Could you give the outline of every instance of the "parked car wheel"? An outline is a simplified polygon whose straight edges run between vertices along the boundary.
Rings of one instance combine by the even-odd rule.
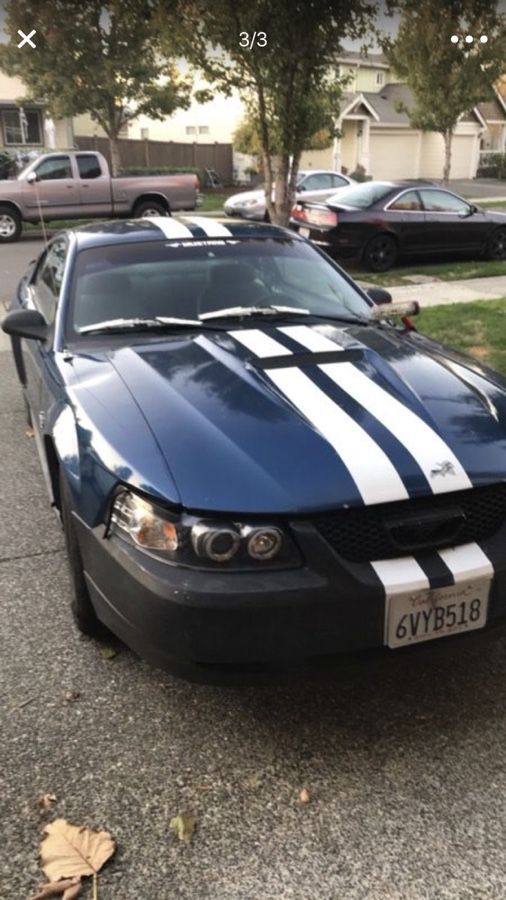
[[[162,202],[147,200],[149,201],[140,202],[134,209],[134,217],[139,218],[157,216],[166,216],[170,214]]]
[[[491,235],[487,243],[486,254],[487,258],[494,260],[501,260],[506,259],[506,228],[497,228]]]
[[[376,272],[382,272],[388,270],[395,264],[398,254],[398,249],[397,244],[394,238],[387,234],[379,234],[372,238],[365,247],[363,255],[364,265],[370,270]]]
[[[22,221],[18,212],[9,206],[0,206],[0,242],[4,243],[17,241],[21,235],[22,227]]]
[[[90,598],[84,575],[80,550],[74,523],[72,519],[72,507],[69,489],[64,475],[60,472],[60,492],[61,516],[72,583],[71,610],[74,621],[80,632],[86,635],[96,637],[104,634],[106,630],[96,615]]]

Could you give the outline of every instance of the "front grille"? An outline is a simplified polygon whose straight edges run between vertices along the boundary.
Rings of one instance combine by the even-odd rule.
[[[457,510],[461,512],[463,520],[456,541],[453,536],[446,536],[443,529],[435,528],[432,541],[425,528],[423,550],[436,550],[455,543],[462,544],[473,541],[479,541],[492,536],[497,532],[506,519],[506,482],[484,487],[423,498],[365,507],[355,508],[320,514],[312,519],[312,523],[335,551],[348,560],[358,562],[392,558],[420,551],[421,545],[417,537],[416,518],[436,513],[444,519],[447,513],[449,520]],[[413,522],[413,528],[407,525],[401,548],[399,542],[399,529],[392,526],[400,519]]]

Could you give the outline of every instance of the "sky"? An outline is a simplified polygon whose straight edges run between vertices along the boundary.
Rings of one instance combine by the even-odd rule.
[[[387,16],[384,10],[385,8],[383,3],[380,4],[380,12],[377,19],[377,23],[382,30],[391,33],[395,32],[399,18],[398,14],[392,17]],[[5,0],[0,0],[0,40],[5,39],[4,29],[5,13]],[[345,41],[344,44],[347,49],[359,49],[364,41]],[[498,7],[501,11],[506,13],[506,0],[499,0]],[[30,31],[30,23],[27,22],[26,34]],[[372,46],[370,49],[374,51],[379,48]],[[444,8],[444,0],[441,0],[441,7]]]

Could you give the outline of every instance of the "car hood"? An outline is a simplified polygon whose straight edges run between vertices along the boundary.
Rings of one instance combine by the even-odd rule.
[[[461,490],[506,479],[506,382],[471,361],[415,333],[402,335],[391,327],[316,325],[235,329],[148,341],[105,354],[135,401],[168,466],[183,505],[188,509],[252,513],[302,513],[351,505],[364,505]]]
[[[252,200],[256,200],[257,202],[261,202],[265,199],[265,195],[263,189],[241,192],[231,196],[226,201],[226,205],[232,206],[241,205],[246,201]]]

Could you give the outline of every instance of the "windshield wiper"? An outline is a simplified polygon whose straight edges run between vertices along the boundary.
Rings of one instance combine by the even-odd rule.
[[[235,307],[204,313],[198,317],[202,320],[228,318],[246,318],[256,316],[264,316],[274,318],[288,316],[302,316],[308,318],[313,318],[322,319],[330,321],[337,321],[350,324],[361,324],[366,325],[377,324],[376,320],[370,319],[364,316],[352,315],[343,315],[315,313],[307,309],[284,306],[271,305],[263,307]]]
[[[144,330],[170,328],[189,328],[193,327],[202,329],[206,326],[199,320],[187,319],[175,317],[164,317],[142,318],[120,318],[108,320],[90,325],[85,326],[79,329],[79,334],[87,334],[112,331],[139,331]]]
[[[297,307],[270,305],[268,306],[232,307],[221,310],[214,310],[208,313],[201,314],[198,318],[204,321],[209,319],[232,318],[241,318],[261,315],[275,317],[281,315],[298,315],[307,316],[311,315],[310,310]]]

